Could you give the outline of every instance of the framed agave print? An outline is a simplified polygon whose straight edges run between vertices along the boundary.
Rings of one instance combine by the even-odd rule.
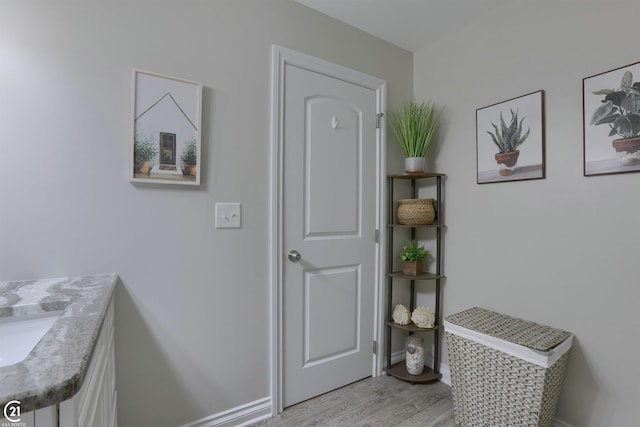
[[[131,146],[130,182],[136,182],[193,185],[200,185],[201,155],[201,123],[202,85],[196,82],[133,69],[132,80],[132,87],[133,132]]]
[[[588,77],[583,80],[583,118],[584,140],[584,176],[636,172],[640,172],[640,78],[640,62]]]
[[[477,175],[477,184],[536,179],[543,179],[545,175],[544,118],[543,105],[544,91],[535,92],[487,106],[476,110]]]

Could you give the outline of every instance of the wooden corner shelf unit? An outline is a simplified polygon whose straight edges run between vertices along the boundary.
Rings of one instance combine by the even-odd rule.
[[[442,178],[447,175],[438,173],[407,173],[387,175],[387,205],[388,209],[387,240],[387,261],[386,266],[387,286],[386,357],[385,373],[402,380],[413,383],[424,383],[436,381],[441,379],[440,368],[440,337],[442,329],[441,298],[442,263],[441,259],[442,231],[444,227],[442,211]],[[409,230],[410,240],[415,240],[417,229],[435,229],[435,242],[436,250],[434,263],[436,271],[414,276],[404,274],[400,271],[393,271],[393,261],[397,255],[394,251],[394,231],[405,232],[403,228]],[[418,190],[416,181],[425,179],[436,179],[436,195],[435,206],[436,214],[435,223],[428,225],[402,225],[395,222],[396,215],[395,211],[394,186],[396,181],[409,182],[411,198],[417,198]],[[419,328],[415,324],[401,325],[394,322],[392,317],[393,309],[393,294],[394,280],[402,281],[398,286],[406,285],[407,280],[410,286],[409,309],[412,313],[416,306],[416,281],[428,281],[435,282],[435,302],[434,306],[435,324],[433,328]],[[394,333],[403,337],[417,333],[433,333],[433,366],[425,366],[422,375],[412,375],[407,372],[406,365],[404,360],[395,364],[391,364],[392,341]]]

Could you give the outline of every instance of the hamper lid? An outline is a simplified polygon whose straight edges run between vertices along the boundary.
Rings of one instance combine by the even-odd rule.
[[[449,323],[516,344],[540,351],[546,352],[556,347],[573,335],[571,333],[532,322],[512,317],[481,308],[476,307],[448,316],[445,320]]]

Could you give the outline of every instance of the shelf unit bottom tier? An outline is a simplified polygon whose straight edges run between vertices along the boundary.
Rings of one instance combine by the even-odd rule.
[[[388,374],[398,379],[412,383],[426,383],[440,380],[443,376],[439,373],[435,373],[430,367],[425,366],[422,375],[412,375],[407,372],[406,365],[404,360],[391,366],[391,368],[385,370]]]

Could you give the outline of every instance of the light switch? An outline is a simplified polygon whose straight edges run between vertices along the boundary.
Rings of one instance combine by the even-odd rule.
[[[215,228],[241,228],[241,203],[215,203]]]

